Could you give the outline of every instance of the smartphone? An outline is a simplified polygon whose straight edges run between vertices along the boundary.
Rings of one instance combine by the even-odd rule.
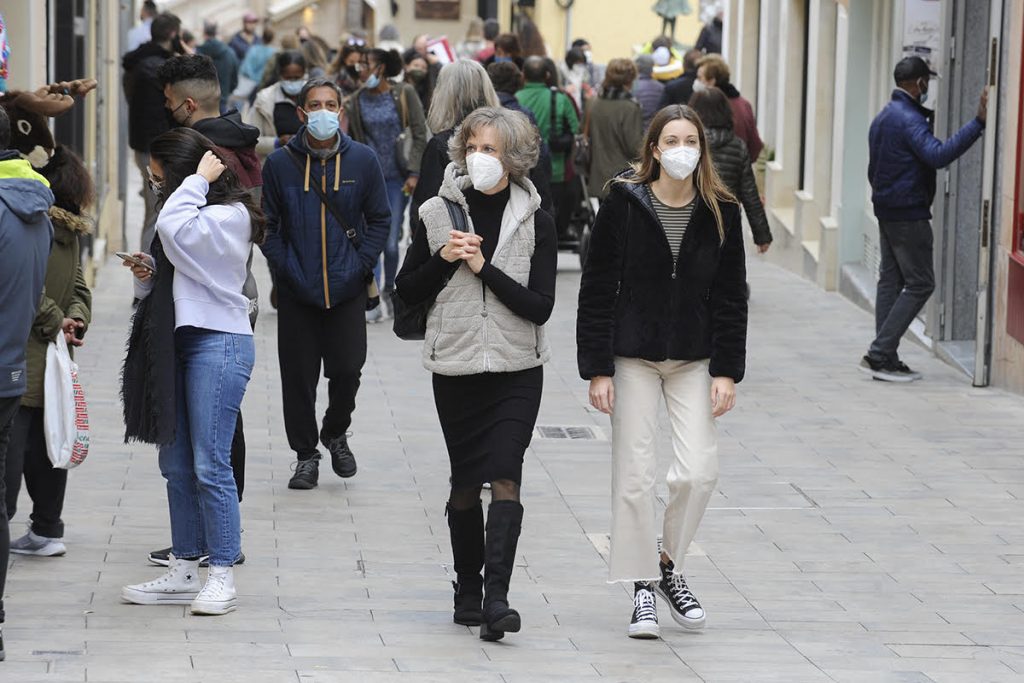
[[[132,264],[146,268],[151,272],[155,273],[155,268],[145,261],[137,258],[131,254],[126,252],[115,252],[115,256]]]

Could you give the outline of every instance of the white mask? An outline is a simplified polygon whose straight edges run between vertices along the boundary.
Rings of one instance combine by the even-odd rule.
[[[708,90],[708,86],[702,81],[696,78],[693,84],[693,92],[704,92]]]
[[[694,172],[700,160],[700,150],[693,147],[679,146],[662,151],[660,163],[669,176],[677,180],[684,180]]]
[[[505,174],[502,162],[497,158],[483,153],[478,152],[467,155],[466,159],[467,171],[476,191],[485,192],[495,187],[501,180]]]

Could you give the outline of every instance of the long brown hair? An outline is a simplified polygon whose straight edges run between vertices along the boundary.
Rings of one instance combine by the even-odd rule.
[[[634,175],[615,179],[615,181],[636,184],[647,184],[659,178],[661,170],[660,164],[652,152],[657,146],[663,129],[668,123],[678,120],[686,120],[694,124],[698,132],[701,155],[697,168],[694,172],[694,181],[697,192],[713,213],[721,243],[725,238],[725,228],[719,202],[736,203],[736,199],[721,180],[714,166],[706,139],[705,130],[700,118],[693,109],[685,105],[670,105],[660,110],[653,118],[645,135],[639,161],[633,164]]]

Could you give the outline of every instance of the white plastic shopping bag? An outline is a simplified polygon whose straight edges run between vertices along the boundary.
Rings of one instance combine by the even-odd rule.
[[[48,346],[44,382],[44,430],[48,456],[55,468],[70,469],[82,463],[87,456],[89,445],[89,422],[84,394],[78,378],[78,366],[72,360],[68,350],[63,331],[59,331],[55,341]]]

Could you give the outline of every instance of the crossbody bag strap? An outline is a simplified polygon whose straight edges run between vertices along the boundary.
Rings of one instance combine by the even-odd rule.
[[[361,245],[361,239],[357,231],[349,226],[342,216],[340,212],[330,201],[322,189],[315,183],[308,184],[314,191],[322,203],[331,214],[358,251]],[[301,173],[306,172],[303,164],[295,152],[288,147],[284,147],[286,153]]]
[[[551,94],[550,109],[550,131],[549,136],[553,137],[558,134],[557,127],[557,93],[556,89],[552,87],[550,90]]]
[[[464,233],[468,232],[468,227],[465,213],[462,207],[457,203],[449,199],[444,198],[445,203],[454,229]]]
[[[406,99],[407,87],[403,85],[400,89],[400,100],[402,124],[402,129],[404,130],[409,127],[409,118],[407,101]]]

